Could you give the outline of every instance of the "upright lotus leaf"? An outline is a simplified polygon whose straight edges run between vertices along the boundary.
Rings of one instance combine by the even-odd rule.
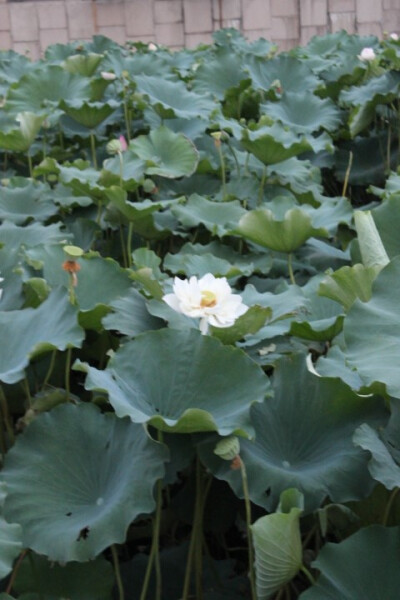
[[[185,205],[177,205],[171,209],[172,214],[186,227],[197,227],[200,223],[206,227],[211,233],[220,237],[227,234],[246,212],[242,207],[239,201],[221,202],[212,201],[196,194],[192,194]]]
[[[67,57],[63,64],[64,69],[70,73],[78,74],[84,77],[92,77],[98,67],[102,61],[104,57],[102,54],[92,53],[86,54],[77,54]]]
[[[300,531],[300,515],[303,509],[296,506],[290,507],[290,500],[287,507],[282,509],[278,512],[261,517],[251,526],[255,552],[256,583],[258,600],[267,600],[282,586],[293,578],[302,566],[302,547]],[[283,499],[285,504],[285,491],[281,496],[281,505]],[[287,492],[296,490],[287,490]]]
[[[320,356],[315,365],[316,372],[323,377],[338,377],[353,390],[356,391],[363,387],[363,382],[355,369],[349,366],[342,348],[338,345],[332,344],[324,356]]]
[[[368,126],[374,118],[376,106],[380,104],[387,104],[393,101],[398,95],[400,88],[400,74],[395,71],[388,71],[379,76],[370,78],[364,85],[358,86],[354,86],[349,89],[343,89],[340,95],[340,100],[343,105],[353,107],[350,113],[349,122],[350,131],[353,137],[354,137]]]
[[[7,383],[14,383],[24,378],[24,370],[28,365],[31,358],[54,349],[64,350],[71,347],[80,347],[84,338],[84,332],[78,324],[77,319],[77,308],[71,305],[65,288],[58,288],[53,290],[45,301],[37,309],[29,308],[5,312],[0,312],[0,324],[3,342],[0,348],[0,381]]]
[[[121,268],[117,262],[110,258],[104,258],[94,253],[89,253],[78,259],[80,270],[76,273],[77,281],[74,290],[78,308],[80,313],[80,324],[85,327],[96,329],[100,327],[100,320],[109,310],[109,304],[118,297],[124,295],[130,288],[132,284],[127,271]],[[27,255],[36,267],[42,270],[44,278],[50,286],[69,286],[69,273],[63,269],[63,263],[68,258],[61,246],[46,245],[27,251]]]
[[[311,70],[306,62],[297,58],[280,54],[267,61],[262,57],[246,56],[246,65],[253,82],[254,89],[268,90],[275,82],[279,81],[283,92],[297,92],[304,89],[313,90],[317,88],[320,83],[318,78]]]
[[[371,460],[369,464],[369,469],[372,477],[384,485],[387,489],[391,490],[400,486],[400,467],[395,461],[389,450],[389,448],[380,437],[378,432],[366,424],[362,424],[356,431],[353,438],[355,444],[371,453]]]
[[[224,99],[226,91],[230,88],[236,87],[240,82],[248,77],[248,76],[238,64],[238,56],[227,49],[218,52],[215,57],[202,63],[195,72],[192,85],[192,89],[197,93],[204,94],[212,94],[221,101]]]
[[[253,130],[243,128],[241,143],[245,149],[253,154],[262,162],[267,165],[277,163],[306,152],[312,152],[317,153],[323,150],[332,151],[332,144],[328,135],[324,133],[317,137],[310,135],[301,135],[291,131],[286,128],[278,122],[275,122],[271,125],[265,125],[261,124],[257,129]]]
[[[97,600],[109,600],[114,583],[114,575],[111,563],[101,556],[92,561],[84,563],[71,562],[64,565],[57,564],[49,561],[44,557],[33,554],[31,557],[25,557],[20,566],[13,588],[18,594],[34,593],[46,600],[50,598],[70,598],[76,600],[92,600],[95,596]]]
[[[248,335],[257,333],[271,317],[272,311],[270,307],[252,306],[246,311],[246,313],[239,317],[231,327],[225,328],[211,328],[212,334],[213,336],[218,338],[225,344],[233,344]]]
[[[167,118],[179,117],[187,119],[195,118],[200,116],[205,119],[209,118],[210,114],[217,106],[210,96],[202,94],[198,94],[188,91],[184,83],[181,80],[171,81],[164,79],[160,86],[160,77],[149,75],[139,75],[135,77],[135,82],[137,86],[137,91],[148,97],[150,104],[162,118]]]
[[[14,561],[21,552],[23,548],[22,543],[22,532],[20,524],[6,522],[2,514],[0,516],[0,579],[4,579],[12,570]],[[3,483],[0,483],[0,501],[1,509],[3,508],[5,497],[7,492]]]
[[[103,168],[101,176],[101,183],[107,187],[114,185],[121,185],[121,178],[124,189],[131,191],[136,190],[139,185],[144,180],[145,166],[145,161],[139,158],[132,151],[128,149],[119,156],[115,156],[105,160],[103,164]]]
[[[146,162],[145,172],[150,175],[158,175],[164,177],[171,178],[188,177],[195,171],[198,163],[198,153],[195,146],[186,136],[172,131],[164,126],[162,126],[157,129],[153,130],[147,135],[140,136],[134,139],[130,144],[130,148],[138,157]]]
[[[126,294],[117,298],[111,302],[109,306],[114,312],[107,315],[102,319],[102,323],[105,329],[118,331],[123,334],[134,337],[143,332],[150,330],[158,329],[163,326],[163,321],[149,314],[145,297],[132,287]]]
[[[400,183],[400,176],[398,181],[393,177],[388,180],[386,185],[388,197],[379,205],[371,211],[372,216],[377,228],[378,232],[388,256],[391,258],[400,254],[400,241],[398,233],[398,224],[400,221],[400,199],[399,195],[400,189],[397,191],[397,187]]]
[[[41,184],[36,184],[29,180],[27,185],[22,187],[0,186],[0,219],[10,221],[17,225],[21,225],[32,218],[41,223],[57,213],[57,206],[51,198],[50,193],[50,188]]]
[[[280,122],[284,125],[289,127],[291,131],[295,131],[299,133],[309,133],[316,132],[323,128],[329,131],[333,131],[338,128],[341,122],[341,113],[333,101],[327,98],[323,99],[319,98],[310,91],[306,90],[305,91],[285,92],[279,102],[271,102],[261,105],[260,109],[271,118]]]
[[[371,600],[397,600],[400,583],[400,573],[398,566],[400,559],[400,527],[394,527],[388,528],[376,525],[362,529],[339,544],[328,543],[323,547],[313,565],[317,569],[321,572],[316,584],[300,595],[301,600]]]
[[[374,485],[367,468],[368,458],[363,450],[354,446],[352,439],[355,430],[361,423],[368,423],[373,426],[383,423],[387,417],[382,401],[374,397],[359,397],[346,385],[338,379],[329,379],[315,376],[308,371],[304,355],[298,354],[280,360],[277,364],[273,382],[274,397],[252,408],[251,417],[255,430],[255,441],[241,440],[241,456],[247,471],[250,498],[255,503],[271,511],[277,506],[280,494],[288,488],[295,487],[304,495],[305,511],[312,511],[318,508],[327,496],[335,503],[366,497]],[[215,439],[207,440],[198,446],[200,458],[215,476],[228,482],[237,496],[243,498],[243,490],[240,474],[213,454]]]
[[[300,208],[295,207],[287,211],[282,218],[276,218],[275,214],[269,209],[262,208],[247,212],[240,220],[235,233],[260,245],[275,251],[281,252],[290,253],[297,249],[308,239],[313,236],[328,237],[328,232],[323,228],[314,228],[312,222],[310,215]]]
[[[90,102],[86,100],[78,100],[70,99],[68,100],[61,100],[59,106],[68,116],[80,124],[89,129],[94,129],[104,121],[108,117],[120,106],[119,102],[113,100],[109,100],[106,102]]]
[[[90,84],[89,80],[78,75],[69,73],[60,66],[46,65],[41,68],[25,75],[15,84],[10,89],[6,102],[5,109],[15,113],[27,111],[39,113],[43,113],[56,108],[61,100],[87,100],[90,96]]]
[[[326,276],[321,282],[318,289],[318,294],[331,299],[339,303],[344,307],[345,311],[349,310],[354,302],[357,298],[366,303],[371,298],[372,288],[372,284],[377,274],[376,267],[367,267],[361,264],[356,264],[352,266],[345,266],[331,274]]]
[[[372,215],[370,211],[358,211],[360,210],[354,212],[354,217],[360,251],[363,263],[367,267],[377,267],[382,268],[389,263],[389,259],[379,234]]]
[[[138,515],[151,513],[155,505],[153,490],[156,480],[164,476],[164,463],[168,455],[165,447],[151,440],[142,427],[134,425],[127,419],[119,419],[112,415],[104,415],[92,404],[71,405],[60,405],[48,413],[43,413],[28,427],[7,455],[2,476],[7,485],[8,494],[5,503],[4,513],[6,518],[20,523],[23,529],[23,545],[58,562],[86,561],[94,558],[111,544],[124,542],[128,526]]]
[[[389,394],[400,399],[400,308],[397,300],[400,293],[400,257],[396,257],[381,270],[374,282],[372,288],[372,298],[367,302],[355,301],[347,315],[344,322],[345,355],[349,365],[356,368],[365,385],[369,385],[376,381],[384,383]]]
[[[12,126],[6,131],[0,131],[0,148],[6,150],[18,152],[26,152],[32,145],[45,119],[45,115],[38,115],[32,112],[25,111],[17,115],[16,120],[18,124],[12,130]]]
[[[253,436],[253,428],[250,423],[249,408],[254,402],[262,402],[269,389],[269,381],[260,368],[241,351],[235,348],[224,346],[217,340],[191,329],[181,330],[164,329],[143,334],[121,347],[110,360],[106,369],[101,371],[86,364],[79,364],[75,367],[87,373],[85,389],[107,392],[111,403],[118,417],[128,416],[136,423],[149,423],[162,430],[189,433],[205,431],[217,431],[222,435],[228,435],[234,432],[247,436]]]

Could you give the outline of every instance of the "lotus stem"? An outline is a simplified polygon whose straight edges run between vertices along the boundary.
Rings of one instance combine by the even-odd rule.
[[[126,92],[126,88],[124,84],[123,86],[123,97],[124,115],[126,130],[128,144],[130,143],[131,137],[130,127],[129,118],[129,113],[127,103]]]
[[[400,490],[400,487],[395,487],[397,488],[394,488],[391,494],[387,503],[382,521],[382,525],[386,527],[387,524],[391,509],[393,505],[394,501]]]
[[[296,285],[296,283],[293,270],[292,261],[292,253],[289,253],[288,256],[288,268],[290,280],[293,285]]]
[[[153,563],[155,563],[156,579],[156,600],[161,600],[162,588],[162,579],[159,552],[159,542],[161,518],[162,506],[162,479],[157,480],[156,505],[156,511],[153,524],[152,542],[142,588],[140,598],[140,600],[145,600],[147,595]],[[158,441],[162,444],[162,432],[158,430]]]
[[[127,265],[129,269],[132,265],[132,243],[133,227],[133,223],[129,222],[128,230],[127,243]]]
[[[28,150],[27,156],[29,171],[29,175],[32,179],[33,177],[33,170],[32,159]]]
[[[119,600],[124,600],[125,596],[124,591],[121,575],[119,563],[118,554],[116,550],[114,543],[111,547],[111,551],[113,562],[115,575],[118,591],[119,596]]]
[[[12,444],[14,444],[15,438],[13,429],[10,423],[9,417],[9,413],[7,401],[4,391],[0,384],[0,398],[1,410],[7,433],[10,439]]]
[[[391,167],[391,129],[390,122],[388,128],[387,148],[387,153],[386,160],[387,164],[386,169],[388,174],[390,173]]]
[[[128,266],[128,260],[126,254],[126,250],[124,237],[122,225],[120,223],[119,227],[120,239],[122,256],[123,264],[126,269]]]
[[[222,190],[223,190],[223,201],[226,201],[227,196],[226,187],[226,169],[225,160],[223,154],[220,140],[215,140],[215,145],[217,149],[219,155],[221,168]]]
[[[10,580],[6,589],[6,594],[11,594],[12,589],[15,582],[16,577],[21,564],[26,555],[28,551],[29,550],[23,550],[18,559],[14,567]]]
[[[304,573],[307,578],[312,585],[315,585],[316,581],[315,579],[307,568],[303,565],[300,567],[300,571]]]
[[[349,153],[349,159],[348,164],[345,175],[342,192],[342,197],[346,197],[347,190],[349,178],[351,170],[353,159],[353,154],[351,150]]]
[[[266,178],[266,168],[264,167],[262,176],[260,184],[258,196],[257,201],[257,206],[260,206],[262,203]]]
[[[97,163],[96,148],[95,137],[93,131],[91,131],[90,134],[90,142],[91,146],[92,162],[94,167],[97,171]]]
[[[65,371],[65,380],[66,398],[66,402],[69,402],[70,396],[70,379],[71,361],[72,349],[70,346],[67,350],[66,356]]]
[[[42,390],[48,384],[54,368],[56,355],[57,350],[55,348],[52,352],[49,367],[42,385]]]
[[[240,462],[240,470],[242,479],[242,483],[244,495],[246,517],[246,521],[248,540],[249,575],[250,577],[251,590],[252,600],[257,600],[256,585],[254,565],[254,559],[253,544],[251,526],[251,508],[246,468],[242,460],[239,455],[238,457]]]

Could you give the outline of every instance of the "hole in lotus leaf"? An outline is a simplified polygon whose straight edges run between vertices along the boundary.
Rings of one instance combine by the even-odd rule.
[[[90,530],[89,526],[85,526],[85,527],[81,529],[77,538],[77,541],[84,540],[85,540],[88,538],[90,531]]]

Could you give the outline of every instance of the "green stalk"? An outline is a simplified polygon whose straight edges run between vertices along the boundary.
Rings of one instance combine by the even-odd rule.
[[[315,579],[307,568],[303,565],[300,567],[300,571],[304,573],[307,578],[312,585],[315,585],[316,581]]]
[[[1,409],[7,433],[10,439],[12,444],[14,444],[15,440],[14,432],[9,419],[9,414],[7,400],[2,387],[0,384],[0,399]]]
[[[292,253],[289,253],[288,256],[288,268],[290,280],[293,285],[296,285],[292,264]]]
[[[120,169],[120,186],[122,189],[123,185],[123,168],[124,164],[123,159],[122,152],[118,152],[119,161]]]
[[[395,487],[397,488],[394,488],[391,494],[387,503],[382,521],[382,525],[386,527],[388,520],[393,503],[396,497],[400,490],[400,487]]]
[[[126,268],[128,267],[128,260],[126,256],[126,250],[123,232],[122,224],[119,225],[120,240],[121,244],[122,258],[125,269]]]
[[[125,597],[123,585],[121,577],[118,555],[114,543],[111,547],[111,551],[113,562],[115,575],[118,591],[119,596],[119,600],[124,600]]]
[[[32,179],[33,177],[33,170],[32,159],[28,151],[27,155],[29,170],[29,174]]]
[[[223,154],[220,140],[215,140],[219,142],[216,145],[220,160],[221,170],[221,174],[223,193],[223,201],[226,201],[227,194],[226,191],[226,171],[225,160]]]
[[[49,367],[42,385],[42,389],[48,384],[54,368],[56,355],[57,351],[55,348],[52,352],[51,358],[50,362]]]
[[[126,129],[127,139],[128,145],[130,142],[131,136],[129,119],[129,115],[126,96],[126,89],[124,84],[123,89],[123,96],[124,116]]]
[[[242,478],[242,482],[244,495],[246,518],[246,522],[248,539],[248,550],[249,566],[249,570],[251,589],[252,600],[257,600],[255,576],[254,563],[254,559],[253,544],[251,526],[251,509],[248,485],[247,474],[245,466],[241,458],[239,456],[240,464],[240,469]]]
[[[95,137],[93,132],[91,130],[90,135],[90,142],[91,146],[92,162],[94,167],[97,171],[97,163],[96,150]]]
[[[32,403],[32,401],[29,384],[27,377],[25,377],[23,381],[22,385],[25,391],[25,392],[29,407],[31,407]]]
[[[129,222],[128,230],[127,243],[127,266],[130,268],[132,265],[132,243],[133,227],[133,223]]]
[[[65,371],[65,382],[66,396],[66,400],[68,403],[70,396],[70,379],[71,361],[72,349],[70,346],[67,350],[66,358]]]
[[[260,184],[258,196],[257,201],[257,206],[260,206],[262,203],[263,196],[264,192],[264,188],[266,179],[266,168],[264,168]]]
[[[349,154],[349,158],[348,165],[346,170],[345,177],[342,190],[342,197],[346,197],[348,182],[351,170],[353,159],[353,154],[350,150]]]
[[[155,563],[156,579],[156,600],[161,600],[162,586],[161,570],[159,552],[159,543],[162,507],[162,490],[163,480],[159,479],[157,482],[156,501],[156,511],[153,524],[152,542],[143,584],[140,597],[140,600],[145,600],[147,595],[153,563]],[[162,444],[162,432],[158,431],[158,441]]]
[[[22,562],[24,558],[28,551],[29,550],[23,550],[20,555],[13,569],[13,571],[11,575],[10,580],[6,589],[6,594],[11,594],[12,589],[19,569]]]

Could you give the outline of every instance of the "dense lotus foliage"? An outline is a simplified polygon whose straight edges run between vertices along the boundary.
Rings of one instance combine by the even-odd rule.
[[[284,600],[398,600],[400,581],[400,180],[400,43],[395,35],[382,40],[339,33],[313,39],[307,46],[282,53],[264,39],[249,44],[234,29],[216,32],[213,45],[175,52],[138,43],[123,48],[100,35],[89,42],[50,46],[38,63],[11,51],[0,53],[0,456],[0,599],[43,600]]]

